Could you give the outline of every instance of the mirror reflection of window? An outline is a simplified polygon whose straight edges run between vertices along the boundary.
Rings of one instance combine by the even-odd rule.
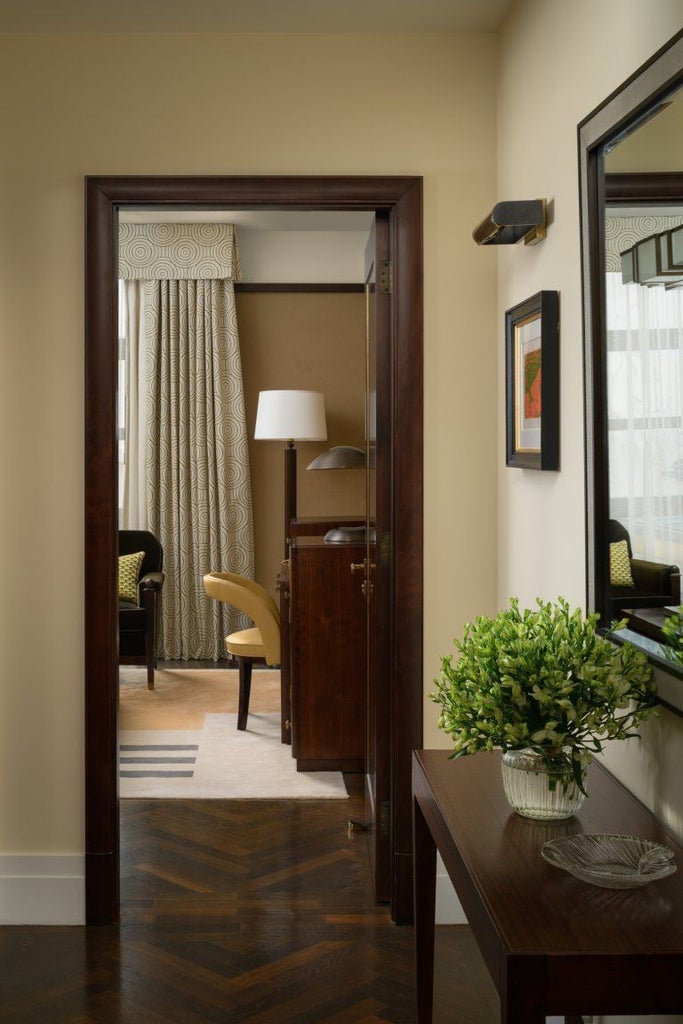
[[[610,484],[610,518],[619,520],[628,529],[634,551],[646,559],[683,563],[683,291],[662,286],[646,287],[635,282],[624,284],[618,258],[615,267],[613,244],[623,250],[625,241],[635,235],[645,237],[683,223],[683,216],[654,216],[619,212],[619,216],[607,216],[607,365]]]
[[[679,566],[683,564],[683,278],[668,277],[654,284],[636,258],[634,276],[633,251],[640,240],[659,237],[683,223],[683,203],[658,200],[630,206],[606,204],[605,247],[607,346],[607,419],[609,462],[610,612],[617,617],[624,608],[660,607],[679,603]],[[635,174],[680,173],[683,182],[683,101],[679,99],[667,105],[611,151],[604,162],[607,174]],[[617,560],[626,553],[626,565]]]

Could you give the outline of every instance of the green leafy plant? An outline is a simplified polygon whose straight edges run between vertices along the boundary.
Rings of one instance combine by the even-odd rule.
[[[656,693],[647,657],[630,643],[616,644],[596,632],[598,615],[584,616],[580,609],[572,610],[561,597],[554,603],[537,600],[537,609],[520,609],[517,598],[494,618],[480,617],[465,625],[463,639],[453,641],[459,656],[444,656],[432,698],[441,708],[438,725],[454,740],[454,757],[497,748],[505,750],[530,748],[544,755],[559,778],[569,774],[583,791],[583,776],[593,753],[602,751],[604,741],[636,736],[635,726],[652,712]]]
[[[662,648],[664,655],[673,661],[683,664],[683,614],[682,616],[683,608],[679,608],[679,611],[670,615],[666,615],[662,628],[666,641]]]

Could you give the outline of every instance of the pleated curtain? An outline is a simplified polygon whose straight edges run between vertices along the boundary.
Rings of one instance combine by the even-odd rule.
[[[211,570],[233,571],[253,578],[253,527],[247,437],[241,364],[233,282],[240,277],[237,244],[232,225],[148,225],[124,225],[120,240],[120,274],[128,279],[143,278],[145,439],[145,504],[148,529],[158,537],[164,549],[165,580],[158,656],[174,660],[217,660],[225,656],[223,636],[248,624],[241,612],[206,598],[201,580]]]

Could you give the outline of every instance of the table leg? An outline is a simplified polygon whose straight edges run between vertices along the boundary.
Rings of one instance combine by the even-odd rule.
[[[414,913],[416,969],[417,1024],[432,1024],[433,1006],[433,986],[436,876],[436,845],[422,813],[418,801],[414,799]]]
[[[545,1024],[547,1012],[546,995],[545,958],[537,956],[507,956],[504,967],[504,980],[500,990],[501,1002],[501,1024]]]

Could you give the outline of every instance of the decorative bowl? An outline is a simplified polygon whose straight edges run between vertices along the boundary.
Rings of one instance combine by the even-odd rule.
[[[551,864],[567,871],[584,881],[595,886],[617,889],[630,889],[665,877],[677,871],[673,851],[656,843],[639,837],[608,834],[584,834],[580,833],[551,840],[545,843],[541,851],[543,858]]]

